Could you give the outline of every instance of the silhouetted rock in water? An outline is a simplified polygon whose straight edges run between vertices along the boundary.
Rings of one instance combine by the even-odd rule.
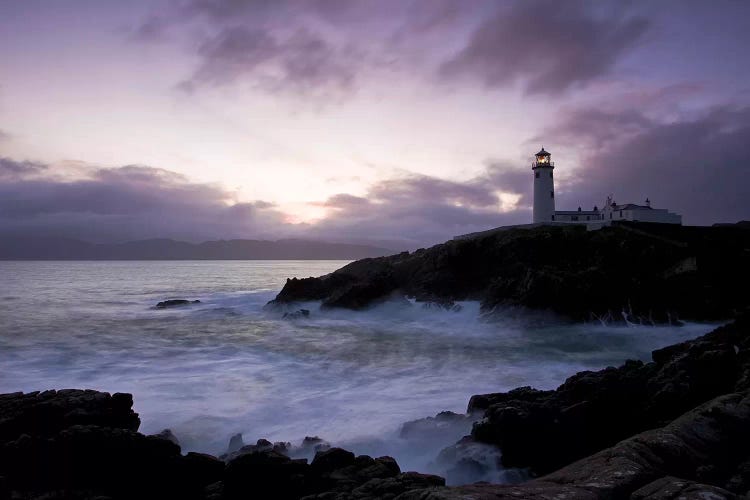
[[[198,300],[174,299],[158,302],[155,307],[160,309],[174,307],[178,307],[183,306],[200,303],[202,301]]]
[[[227,453],[232,453],[237,451],[241,449],[244,445],[243,437],[241,433],[238,433],[231,436],[228,446]]]
[[[317,436],[306,436],[299,447],[292,448],[291,453],[295,455],[304,455],[315,456],[318,452],[327,450],[331,448],[331,444]]]
[[[307,309],[300,309],[293,312],[285,312],[282,317],[284,319],[297,319],[306,318],[310,316],[310,311]]]
[[[330,274],[316,278],[290,279],[270,305],[320,300],[324,307],[363,309],[398,293],[426,303],[447,304],[459,300],[480,300],[483,313],[512,306],[549,310],[575,320],[610,323],[679,324],[680,319],[727,319],[750,302],[750,253],[750,231],[741,226],[695,227],[640,223],[621,223],[590,233],[580,226],[552,226],[498,231],[468,239],[453,240],[422,251],[356,261]]]

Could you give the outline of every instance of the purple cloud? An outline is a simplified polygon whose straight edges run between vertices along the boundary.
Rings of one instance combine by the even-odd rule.
[[[50,176],[47,165],[3,159],[0,165],[0,197],[0,232],[41,236],[67,236],[93,241],[116,241],[160,237],[168,237],[193,241],[221,238],[268,238],[299,237],[347,242],[384,244],[396,248],[414,248],[440,242],[455,235],[508,223],[521,223],[529,216],[526,209],[501,214],[497,191],[514,191],[514,186],[502,186],[501,177],[491,168],[484,174],[463,183],[421,175],[385,180],[372,185],[364,197],[341,193],[314,204],[331,209],[323,220],[315,224],[290,224],[274,204],[267,202],[235,203],[232,193],[213,185],[191,182],[180,174],[167,170],[137,165],[131,165],[113,169],[93,169],[86,178],[70,181],[62,181]]]
[[[0,163],[0,174],[9,172],[13,175],[0,175],[0,232],[41,236],[67,236],[93,241],[120,241],[145,238],[168,237],[194,241],[217,238],[275,235],[285,235],[282,229],[284,216],[266,202],[244,203],[231,203],[231,194],[215,186],[189,182],[184,176],[170,171],[142,166],[128,166],[112,169],[94,169],[87,178],[70,181],[61,181],[49,176],[37,175],[50,169],[43,164],[2,159]]]
[[[241,78],[246,78],[258,87],[272,91],[292,90],[304,94],[315,93],[322,89],[337,92],[349,89],[353,85],[355,74],[355,59],[343,50],[337,48],[318,35],[301,29],[293,33],[280,35],[264,29],[235,26],[223,30],[203,43],[198,50],[201,61],[198,68],[189,79],[181,84],[182,89],[190,90],[203,85],[215,86],[234,82]]]
[[[449,78],[468,76],[477,79],[488,87],[504,87],[520,82],[528,93],[557,94],[574,86],[584,84],[607,73],[614,65],[647,31],[649,23],[641,17],[622,17],[618,14],[595,17],[591,13],[590,5],[580,1],[531,0],[515,3],[507,9],[500,9],[479,26],[471,36],[466,46],[439,68],[440,77]]]
[[[37,175],[42,173],[47,169],[46,165],[38,162],[28,161],[18,161],[5,157],[0,157],[0,181],[12,180]]]
[[[523,223],[531,216],[526,208],[508,212],[500,212],[499,191],[513,192],[515,188],[511,186],[491,167],[487,172],[465,182],[451,181],[423,175],[383,180],[371,186],[365,197],[358,197],[347,194],[338,194],[328,199],[323,205],[337,209],[315,226],[316,233],[323,234],[330,238],[346,238],[352,241],[362,242],[374,240],[386,244],[396,242],[403,247],[414,248],[440,242],[464,233],[482,230],[501,225]]]
[[[750,150],[746,147],[750,140],[750,108],[721,108],[713,109],[699,117],[663,123],[653,121],[628,110],[603,113],[597,111],[574,113],[552,130],[568,131],[569,135],[561,137],[572,147],[583,145],[582,165],[559,199],[560,208],[599,205],[608,194],[614,194],[618,202],[642,202],[648,196],[655,206],[675,210],[683,214],[686,224],[709,224],[721,221],[732,222],[750,218]]]

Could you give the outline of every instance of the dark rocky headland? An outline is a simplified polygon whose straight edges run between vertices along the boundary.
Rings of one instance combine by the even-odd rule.
[[[289,281],[273,304],[320,299],[325,307],[363,308],[399,294],[449,309],[455,300],[479,299],[485,311],[508,306],[548,309],[572,319],[616,319],[625,311],[631,321],[658,322],[685,319],[733,319],[729,323],[701,337],[654,351],[651,362],[627,361],[620,367],[576,373],[555,390],[541,391],[526,387],[502,393],[471,396],[466,416],[448,413],[405,424],[401,434],[429,436],[455,420],[477,419],[470,434],[441,452],[435,461],[445,463],[448,477],[498,466],[523,470],[530,480],[514,485],[480,483],[446,488],[443,477],[401,471],[394,458],[359,456],[339,448],[319,447],[312,461],[292,458],[292,445],[261,440],[247,447],[236,437],[223,457],[181,452],[178,440],[168,431],[149,437],[138,432],[140,422],[131,395],[77,390],[0,394],[0,499],[129,499],[133,498],[366,500],[371,499],[427,500],[448,499],[717,499],[750,498],[750,315],[747,311],[750,244],[750,232],[739,226],[704,228],[622,225],[590,233],[575,227],[504,231],[447,243],[413,253],[359,261],[324,277]],[[477,460],[476,449],[498,450],[496,465]],[[321,443],[311,438],[302,444],[313,448]]]
[[[583,226],[522,228],[487,232],[471,238],[453,240],[430,248],[384,257],[359,260],[325,276],[289,280],[270,306],[282,306],[299,301],[321,301],[324,308],[362,309],[401,295],[423,302],[450,307],[455,300],[479,300],[484,312],[517,306],[531,309],[551,311],[575,321],[621,322],[625,320],[638,323],[673,323],[680,320],[718,320],[730,318],[750,303],[750,231],[745,224],[708,227],[674,226],[662,224],[620,223],[589,233]]]

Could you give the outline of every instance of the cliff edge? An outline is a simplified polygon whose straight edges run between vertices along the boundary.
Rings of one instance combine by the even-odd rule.
[[[574,320],[629,321],[647,323],[675,322],[679,319],[712,320],[730,318],[750,300],[750,230],[741,225],[698,227],[640,223],[619,223],[601,230],[588,232],[583,226],[547,226],[490,231],[471,238],[452,240],[430,248],[384,257],[358,260],[328,275],[301,279],[290,278],[270,306],[279,306],[301,301],[321,301],[324,308],[362,309],[397,295],[445,305],[457,300],[479,300],[484,313],[507,306],[520,306],[553,311]]]

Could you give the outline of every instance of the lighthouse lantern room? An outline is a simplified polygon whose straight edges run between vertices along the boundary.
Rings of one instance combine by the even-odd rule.
[[[543,147],[535,156],[536,160],[532,165],[532,170],[534,174],[533,223],[554,221],[555,211],[554,188],[554,181],[553,174],[554,164],[551,160],[551,155]]]

